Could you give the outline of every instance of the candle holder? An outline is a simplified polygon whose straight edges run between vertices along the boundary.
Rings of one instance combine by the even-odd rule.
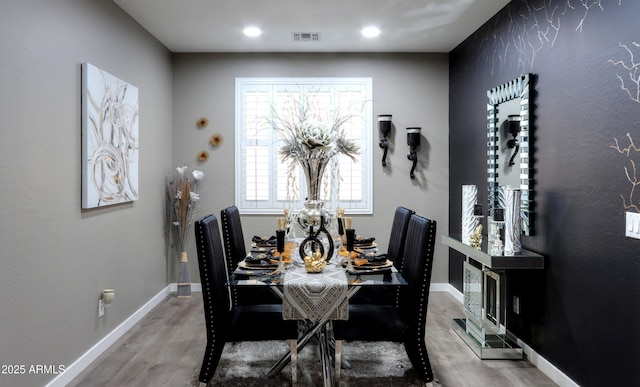
[[[344,233],[346,229],[348,229],[352,228],[352,217],[342,217],[343,232],[342,237],[342,243],[346,248],[346,236]]]
[[[515,148],[513,153],[509,161],[508,166],[515,166],[515,158],[518,153],[520,148],[520,144],[518,139],[518,135],[521,130],[521,117],[518,115],[509,115],[507,119],[503,124],[507,126],[507,131],[513,138],[508,140],[507,145],[508,148],[511,149]]]
[[[276,250],[278,253],[278,266],[275,273],[283,273],[285,270],[283,258],[283,253],[285,249],[285,230],[281,229],[276,230]]]
[[[344,223],[343,219],[345,214],[345,210],[337,206],[336,211],[336,216],[338,223],[338,233],[341,240],[344,233]]]
[[[355,236],[355,230],[351,228],[349,228],[345,230],[346,234],[347,258],[347,262],[346,269],[348,272],[353,272],[354,268],[352,263],[352,259],[351,255],[354,250]]]
[[[389,144],[388,137],[392,129],[391,120],[392,115],[378,115],[377,119],[378,119],[380,135],[381,137],[379,144],[379,146],[383,149],[382,166],[386,168],[387,164],[386,160]]]
[[[415,174],[414,174],[417,164],[417,149],[420,144],[420,139],[421,127],[409,127],[411,128],[406,128],[407,132],[407,143],[410,149],[410,151],[407,157],[413,164],[410,173],[410,178],[415,180]]]
[[[473,247],[477,249],[481,249],[482,239],[482,226],[481,222],[483,217],[483,206],[480,204],[474,204],[473,209],[473,214],[474,222],[476,226],[471,235],[470,236],[470,243],[471,247]]]
[[[494,256],[499,256],[503,255],[504,251],[504,245],[502,239],[502,231],[504,227],[504,210],[497,208],[493,210],[493,216],[490,218],[488,218],[488,226],[489,230],[488,235],[488,246],[490,249],[490,254]]]

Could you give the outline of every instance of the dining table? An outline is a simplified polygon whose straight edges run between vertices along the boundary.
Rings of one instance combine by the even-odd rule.
[[[317,338],[322,369],[323,386],[333,386],[335,381],[339,376],[339,366],[347,363],[340,358],[341,349],[334,346],[339,345],[332,337],[332,320],[348,320],[349,300],[361,289],[367,287],[385,288],[390,290],[408,284],[390,261],[381,261],[376,264],[350,265],[345,264],[347,258],[344,249],[337,249],[332,257],[328,257],[326,266],[319,272],[307,272],[304,261],[297,252],[298,248],[292,248],[288,263],[277,266],[272,259],[271,265],[251,265],[241,261],[229,279],[228,285],[237,288],[261,286],[267,288],[279,297],[283,304],[283,319],[298,319],[301,332],[293,348],[273,364],[267,375],[269,377],[275,376],[297,355],[313,338]],[[252,252],[248,254],[247,260],[266,252],[273,252],[269,246],[263,247],[252,246]],[[295,383],[295,358],[292,364],[292,375]],[[338,371],[334,373],[331,363],[332,358]],[[367,253],[375,257],[375,250]]]

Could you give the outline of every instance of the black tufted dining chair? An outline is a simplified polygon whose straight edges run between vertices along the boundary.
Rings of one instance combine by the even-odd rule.
[[[228,263],[227,269],[230,275],[232,273],[238,263],[246,257],[246,252],[244,236],[241,221],[239,210],[235,205],[233,205],[221,210],[221,222],[224,244],[224,248]]]
[[[227,259],[227,271],[230,277],[238,264],[247,256],[243,231],[239,209],[234,205],[221,209],[221,220],[224,248]],[[281,300],[268,289],[256,288],[248,288],[238,289],[232,288],[230,291],[230,296],[234,305],[245,305],[269,303],[281,303]]]
[[[398,271],[402,270],[403,259],[408,226],[410,218],[416,212],[414,211],[402,206],[398,206],[395,211],[392,225],[388,247],[387,254],[394,264]]]
[[[400,295],[397,305],[363,304],[349,304],[349,320],[337,320],[333,322],[334,335],[336,342],[336,358],[340,358],[342,341],[384,341],[403,342],[408,357],[421,379],[426,383],[433,381],[433,374],[428,355],[425,340],[426,320],[436,235],[436,222],[419,215],[413,214],[409,221],[401,274],[409,285],[400,287]],[[335,374],[339,375],[340,370],[337,365]]]
[[[402,271],[403,260],[407,231],[410,218],[414,211],[402,206],[398,206],[395,210],[391,229],[387,252],[388,259],[391,260],[398,271]],[[389,290],[382,288],[375,288],[371,287],[362,289],[348,302],[357,304],[364,303],[369,303],[390,304],[396,302],[398,297],[398,289]]]
[[[295,350],[295,341],[297,337],[297,324],[295,320],[283,320],[281,304],[268,304],[241,306],[232,305],[229,299],[228,272],[216,216],[212,214],[195,221],[195,230],[205,318],[207,334],[207,343],[199,377],[200,382],[208,383],[214,375],[226,342],[249,341],[289,340],[292,352]]]

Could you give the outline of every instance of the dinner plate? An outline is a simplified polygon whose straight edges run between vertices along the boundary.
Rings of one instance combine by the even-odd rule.
[[[273,264],[271,263],[267,264],[267,263],[254,264],[244,261],[242,261],[238,263],[238,267],[245,269],[274,269],[278,267],[277,263]]]
[[[276,246],[276,244],[266,243],[253,243],[251,244],[253,248],[270,248],[274,249]]]
[[[263,253],[268,254],[272,254],[276,251],[274,246],[253,246],[251,249],[251,254],[258,254]]]
[[[378,274],[392,271],[393,262],[389,260],[385,261],[387,262],[381,263],[372,263],[364,264],[359,266],[353,265],[353,270],[348,271],[348,273],[353,274],[359,275],[364,274]]]
[[[362,268],[356,268],[352,271],[347,271],[348,274],[357,275],[379,274],[389,273],[392,271],[392,267],[374,268],[364,268],[360,267]]]
[[[389,268],[393,266],[393,262],[387,259],[386,261],[382,262],[370,262],[359,266],[353,265],[355,271],[364,270],[380,269]],[[346,266],[346,263],[343,263],[343,266]]]
[[[363,244],[354,243],[354,248],[357,248],[365,250],[366,249],[372,249],[377,247],[377,244],[375,242]]]
[[[368,259],[370,265],[371,264],[377,264],[379,265],[384,264],[388,261],[387,254],[378,255],[374,253],[372,254],[374,255],[369,255],[365,254],[360,257]]]
[[[391,267],[393,264],[393,262],[387,259],[386,261],[382,262],[369,262],[365,264],[359,266],[355,266],[356,268],[361,267],[370,269],[371,268],[380,268]]]
[[[276,274],[274,268],[243,268],[238,266],[234,272],[235,275],[242,276],[271,276]]]

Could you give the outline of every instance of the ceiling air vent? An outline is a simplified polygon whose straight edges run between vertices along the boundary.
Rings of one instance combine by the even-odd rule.
[[[296,32],[292,32],[293,41],[308,42],[320,41],[320,33],[297,32]]]

